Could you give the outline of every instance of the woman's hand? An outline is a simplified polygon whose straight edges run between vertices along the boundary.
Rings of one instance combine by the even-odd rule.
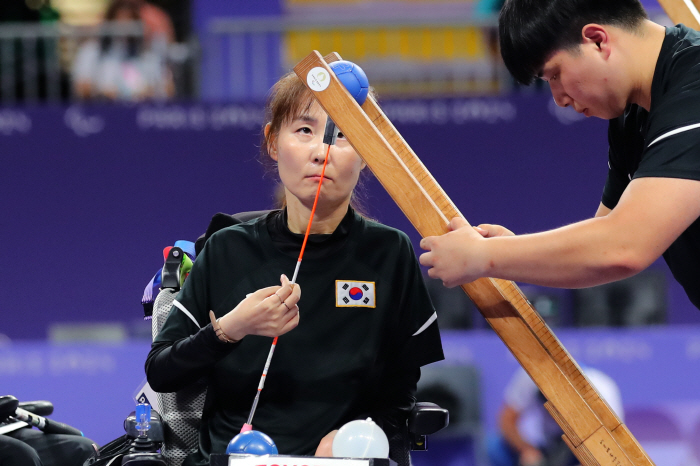
[[[292,285],[286,275],[281,275],[281,286],[275,286],[264,288],[250,294],[231,311],[219,319],[220,327],[229,338],[239,340],[248,335],[256,335],[272,337],[283,335],[296,327],[299,323],[299,309],[297,305],[301,295],[299,284]]]
[[[333,430],[325,436],[323,438],[320,442],[316,450],[315,455],[317,457],[333,457],[332,449],[332,445],[334,438],[338,431],[339,430]]]

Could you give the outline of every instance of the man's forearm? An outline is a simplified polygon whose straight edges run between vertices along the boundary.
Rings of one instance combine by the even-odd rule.
[[[614,223],[607,218],[594,218],[553,230],[536,234],[488,238],[482,244],[486,258],[484,276],[525,282],[538,285],[565,288],[579,288],[597,285],[629,277],[644,269],[655,259],[643,251],[634,237],[634,232],[614,231]]]

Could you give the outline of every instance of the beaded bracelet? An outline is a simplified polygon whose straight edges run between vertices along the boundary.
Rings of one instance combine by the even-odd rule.
[[[227,343],[236,343],[240,340],[234,340],[228,337],[220,326],[219,319],[216,319],[213,311],[210,311],[209,316],[214,330],[216,335],[220,341]]]

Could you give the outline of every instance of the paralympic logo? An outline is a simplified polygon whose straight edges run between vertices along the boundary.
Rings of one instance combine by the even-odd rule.
[[[307,77],[307,83],[312,90],[317,91],[322,91],[328,88],[330,81],[328,72],[324,68],[320,67],[314,67],[308,72]]]
[[[8,110],[2,110],[0,113],[0,134],[5,135],[9,135],[13,133],[28,133],[32,127],[32,120],[26,113],[18,111]]]
[[[105,126],[105,121],[103,117],[99,116],[88,116],[83,113],[82,109],[76,106],[72,106],[67,109],[64,115],[64,121],[67,127],[73,130],[75,134],[81,137],[84,137],[101,132]]]

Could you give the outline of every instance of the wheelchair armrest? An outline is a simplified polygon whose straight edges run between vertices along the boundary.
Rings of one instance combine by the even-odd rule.
[[[433,434],[445,428],[449,423],[449,411],[434,403],[426,402],[417,402],[409,416],[408,423],[409,432],[415,435],[423,436]]]
[[[52,403],[44,400],[38,401],[19,402],[14,396],[10,395],[0,396],[0,422],[10,416],[14,416],[17,408],[19,408],[42,417],[47,416],[53,413],[54,408]]]
[[[25,410],[42,417],[48,416],[52,414],[54,410],[53,404],[50,401],[40,400],[35,401],[19,402],[18,407]]]

